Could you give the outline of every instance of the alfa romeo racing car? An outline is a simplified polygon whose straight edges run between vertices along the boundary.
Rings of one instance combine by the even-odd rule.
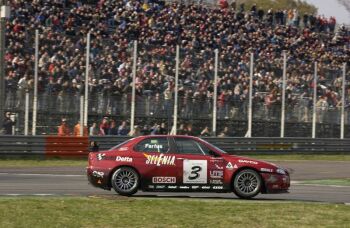
[[[152,136],[136,137],[114,147],[107,151],[89,153],[87,172],[88,180],[93,186],[108,190],[114,189],[118,194],[128,196],[135,194],[138,190],[147,191],[173,191],[198,192],[202,191],[213,192],[234,192],[238,197],[248,199],[253,197],[260,193],[287,193],[290,186],[290,177],[287,170],[270,163],[239,156],[230,155],[213,145],[200,138],[188,136]]]

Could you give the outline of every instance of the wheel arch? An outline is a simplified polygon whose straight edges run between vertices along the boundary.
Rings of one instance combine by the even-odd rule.
[[[127,167],[135,170],[138,175],[140,179],[141,182],[141,176],[139,171],[134,166],[128,165],[120,165],[115,167],[110,171],[108,178],[108,185],[111,189],[112,187],[112,179],[113,175],[117,169],[124,167]]]
[[[259,175],[261,179],[262,183],[261,190],[259,191],[263,193],[266,192],[265,180],[264,179],[261,174],[259,170],[253,167],[247,166],[243,166],[239,168],[235,171],[235,172],[231,177],[230,184],[230,188],[232,192],[234,190],[234,186],[233,185],[234,179],[238,174],[239,172],[243,170],[248,169],[256,171]]]

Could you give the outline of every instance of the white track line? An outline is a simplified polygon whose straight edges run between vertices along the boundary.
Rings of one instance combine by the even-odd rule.
[[[84,177],[87,175],[78,175],[62,174],[46,174],[30,173],[0,173],[0,175],[9,175],[26,176],[49,176],[49,177],[51,176],[56,177],[54,176],[59,177]]]

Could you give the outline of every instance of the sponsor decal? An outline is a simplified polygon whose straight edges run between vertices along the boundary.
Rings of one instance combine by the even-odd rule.
[[[104,176],[104,172],[94,171],[93,171],[92,175],[95,177],[99,178],[103,178]]]
[[[179,187],[177,186],[173,186],[171,185],[166,188],[171,189],[177,189]]]
[[[167,186],[163,185],[156,185],[156,187],[155,185],[156,189],[163,189]]]
[[[215,179],[221,179],[223,178],[223,174],[224,174],[222,170],[213,170],[211,171],[210,172],[210,178]]]
[[[223,189],[223,186],[214,186],[211,188],[216,189]]]
[[[227,165],[226,165],[226,169],[229,169],[230,170],[234,169],[235,167],[232,165],[232,163],[230,162],[227,163]],[[235,165],[235,166],[237,166]],[[236,168],[238,168],[236,167]]]
[[[104,159],[105,155],[104,153],[102,154],[97,154],[97,158],[99,161]]]
[[[207,160],[184,160],[183,163],[183,183],[187,184],[191,183],[200,184],[206,184],[207,182]]]
[[[239,163],[244,163],[253,164],[257,165],[259,163],[254,161],[248,160],[238,160]]]
[[[146,164],[159,166],[164,165],[171,165],[175,166],[175,156],[167,156],[163,154],[157,155],[151,155],[145,154],[143,155],[147,158],[146,163]]]
[[[191,186],[193,190],[194,189],[199,189],[199,186]]]
[[[217,165],[219,164],[215,164],[215,167],[218,169],[222,170],[223,168],[224,167]]]
[[[202,186],[201,188],[205,190],[207,190],[211,188],[210,186]]]
[[[146,143],[145,146],[145,148],[152,149],[163,149],[163,145],[155,144],[150,144]]]
[[[180,186],[180,189],[190,189],[190,187],[188,186]]]
[[[221,184],[219,185],[223,184],[222,180],[214,179],[215,180],[210,180],[210,184]]]
[[[176,183],[176,177],[153,177],[152,179],[152,183],[157,183],[155,184],[162,183]]]
[[[261,168],[260,171],[265,172],[273,172],[273,170],[271,169],[265,168]]]
[[[123,147],[119,148],[119,151],[127,151],[128,149],[128,147]]]
[[[129,157],[125,157],[117,156],[116,159],[116,161],[123,162],[132,162],[133,160],[133,159]]]
[[[154,185],[148,185],[148,188],[154,189]]]

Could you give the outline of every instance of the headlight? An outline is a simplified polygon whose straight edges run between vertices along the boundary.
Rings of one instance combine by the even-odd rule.
[[[284,175],[286,175],[286,171],[285,170],[281,168],[277,168],[276,171],[276,173]]]

